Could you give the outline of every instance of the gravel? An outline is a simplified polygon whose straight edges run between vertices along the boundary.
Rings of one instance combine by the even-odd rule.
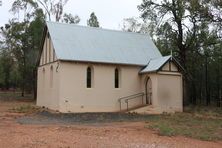
[[[74,124],[79,124],[100,123],[119,122],[124,122],[133,121],[131,122],[138,121],[145,121],[153,117],[152,115],[143,115],[132,113],[52,113],[47,111],[43,111],[34,114],[25,116],[17,119],[17,122],[21,124]]]

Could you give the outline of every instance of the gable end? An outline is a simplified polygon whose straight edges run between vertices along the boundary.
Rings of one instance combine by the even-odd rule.
[[[44,29],[44,31],[41,44],[41,48],[39,54],[38,63],[37,61],[37,66],[41,66],[46,64],[51,63],[57,60],[56,54],[55,51],[51,37],[49,32],[47,28],[47,25]]]

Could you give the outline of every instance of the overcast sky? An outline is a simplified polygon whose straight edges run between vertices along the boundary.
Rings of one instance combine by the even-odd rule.
[[[86,22],[89,17],[91,12],[95,12],[96,16],[97,16],[100,23],[101,28],[117,29],[121,29],[120,28],[119,26],[124,18],[133,17],[138,17],[140,13],[139,12],[137,8],[138,5],[141,4],[142,0],[69,0],[64,9],[66,9],[64,11],[68,13],[72,13],[73,15],[78,14],[81,19],[80,25],[86,25]],[[9,11],[14,0],[2,0],[2,6],[0,6],[0,26],[1,26],[8,22],[9,19],[13,17],[13,16]]]

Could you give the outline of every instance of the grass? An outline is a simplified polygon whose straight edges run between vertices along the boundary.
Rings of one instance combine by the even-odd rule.
[[[222,140],[222,108],[199,107],[198,107],[190,107],[186,108],[184,113],[169,114],[163,115],[159,115],[155,116],[147,122],[146,128],[149,128],[154,130],[158,132],[159,135],[166,136],[171,136],[178,135],[183,136],[209,141],[213,141]]]
[[[19,100],[28,99],[33,100],[33,95],[31,94],[25,94],[25,97],[23,97],[21,96],[21,92],[17,92],[9,91],[8,92],[0,91],[0,101],[6,101],[15,100]]]
[[[11,109],[12,112],[21,113],[33,113],[38,111],[40,109],[38,107],[28,104],[24,104],[26,105],[20,105],[22,106],[15,107]]]
[[[37,107],[34,106],[33,101],[34,103],[33,95],[31,94],[25,94],[25,96],[23,97],[21,96],[21,92],[17,91],[0,91],[0,102],[2,106],[3,104],[6,108],[10,108],[8,110],[12,112],[21,113],[28,113],[32,112],[37,111]]]

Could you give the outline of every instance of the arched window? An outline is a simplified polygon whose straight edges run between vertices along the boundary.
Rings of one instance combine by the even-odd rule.
[[[44,89],[45,86],[45,68],[43,68],[43,77],[42,81],[44,81],[42,83]]]
[[[87,88],[91,88],[92,86],[92,69],[93,68],[89,67],[87,69]]]
[[[51,66],[50,71],[50,88],[54,87],[53,86],[53,66]]]
[[[119,88],[119,70],[120,69],[116,68],[114,74],[115,78],[114,79],[114,84],[115,82],[114,86],[115,84],[115,88]]]
[[[49,62],[46,60],[48,60],[47,56],[48,58],[48,52],[47,54],[48,50],[48,39],[46,39],[45,42],[45,49],[44,47],[45,53],[45,64]]]

